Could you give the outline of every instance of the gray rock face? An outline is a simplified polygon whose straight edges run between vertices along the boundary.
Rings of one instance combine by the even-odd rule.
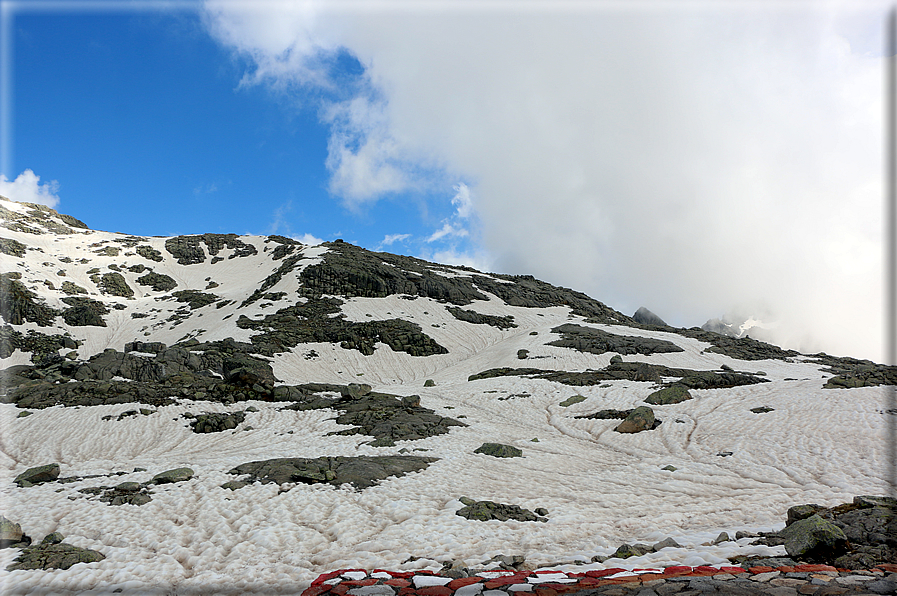
[[[20,487],[54,481],[59,477],[60,467],[58,463],[52,463],[28,469],[16,477],[14,481]]]
[[[512,446],[496,443],[485,443],[475,450],[474,453],[479,453],[495,457],[501,458],[522,457],[522,450]]]
[[[18,257],[24,256],[26,249],[26,245],[22,244],[22,243],[12,239],[0,237],[0,253]]]
[[[19,281],[21,274],[16,272],[0,274],[0,298],[0,315],[6,323],[13,325],[20,325],[27,321],[33,322],[40,326],[50,326],[58,314],[56,310],[44,304],[38,296]]]
[[[645,325],[662,326],[668,326],[661,318],[651,311],[644,307],[640,307],[633,315],[633,319],[637,322]]]
[[[230,474],[249,475],[251,481],[282,484],[291,483],[302,483],[306,484],[327,483],[337,486],[346,483],[352,484],[357,491],[376,485],[378,481],[393,476],[401,477],[408,473],[420,471],[439,458],[412,456],[369,456],[347,457],[338,457],[304,458],[283,458],[250,462],[238,466],[229,471]]]
[[[241,411],[229,413],[206,413],[197,415],[185,414],[185,417],[194,419],[190,423],[194,433],[208,433],[221,432],[234,429],[245,420],[245,413]]]
[[[102,302],[85,297],[69,296],[61,299],[64,303],[71,306],[63,311],[62,315],[67,325],[76,326],[91,326],[106,327],[106,323],[102,316],[109,312],[107,307]]]

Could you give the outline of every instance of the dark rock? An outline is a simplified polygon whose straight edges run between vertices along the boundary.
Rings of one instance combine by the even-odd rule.
[[[374,440],[368,443],[373,446],[393,446],[397,440],[414,440],[447,433],[451,426],[468,426],[456,420],[438,415],[432,411],[387,394],[370,393],[360,398],[345,396],[333,401],[324,402],[326,406],[345,411],[335,419],[338,424],[357,425],[353,428],[329,433],[329,435],[350,435],[361,434],[373,436]],[[310,409],[300,404],[294,409]]]
[[[61,543],[64,539],[64,537],[61,533],[57,532],[53,532],[53,533],[46,535],[41,542],[41,544],[57,544]]]
[[[736,338],[695,327],[688,329],[672,329],[672,331],[686,337],[713,344],[704,351],[706,352],[723,354],[732,358],[743,360],[760,360],[769,359],[788,360],[795,356],[800,356],[799,352],[792,350],[788,350],[747,337]]]
[[[14,481],[20,487],[33,485],[41,483],[54,481],[58,478],[60,471],[60,466],[56,463],[52,463],[28,469],[16,477]]]
[[[483,521],[497,520],[502,521],[514,520],[521,521],[547,521],[547,519],[531,511],[512,504],[503,504],[490,501],[474,501],[463,496],[460,500],[466,506],[456,511],[456,515],[472,520]]]
[[[177,286],[177,282],[170,276],[153,272],[150,272],[138,278],[137,283],[144,286],[150,286],[154,291],[161,292],[166,292],[171,290]]]
[[[20,242],[12,239],[0,237],[0,253],[6,254],[12,256],[21,257],[25,255],[26,246]]]
[[[433,387],[435,386],[435,382],[431,379],[427,379],[424,383],[424,387]]]
[[[773,408],[766,406],[761,406],[759,407],[751,408],[750,411],[754,413],[767,413],[775,410]]]
[[[657,391],[649,395],[644,401],[653,405],[662,405],[673,404],[692,399],[692,397],[686,388],[680,385],[673,385]]]
[[[205,261],[206,255],[201,245],[201,236],[178,236],[165,240],[165,249],[176,258],[178,263],[182,265],[188,265],[201,263]]]
[[[49,543],[43,543],[26,547],[13,563],[7,567],[7,572],[22,569],[68,569],[78,563],[90,563],[100,561],[106,558],[100,552],[89,549],[85,549],[62,543],[53,544]]]
[[[633,315],[633,320],[644,325],[661,326],[665,327],[668,326],[659,316],[644,307],[640,307]]]
[[[656,427],[655,422],[655,417],[652,409],[645,406],[641,406],[634,409],[621,424],[617,426],[614,430],[620,433],[633,433],[640,432],[644,430],[650,430]]]
[[[189,414],[184,416],[195,419],[190,423],[194,433],[206,433],[221,432],[234,429],[245,420],[245,413],[241,411],[240,412],[224,413],[207,413],[194,416]]]
[[[64,281],[61,286],[61,291],[68,295],[81,294],[87,294],[88,292],[86,289],[70,281]]]
[[[494,443],[485,443],[475,450],[474,453],[479,453],[499,458],[522,457],[522,450],[509,445]]]
[[[362,384],[350,383],[347,387],[347,395],[354,399],[359,399],[365,396],[370,394],[372,389],[370,385]]]
[[[145,342],[136,341],[132,342],[125,343],[124,349],[125,353],[132,352],[151,353],[158,354],[165,351],[168,346],[161,342]]]
[[[102,302],[84,297],[69,296],[62,298],[62,301],[71,306],[62,312],[63,318],[68,325],[75,326],[91,326],[106,327],[106,323],[102,316],[109,312],[107,307]]]
[[[625,355],[638,354],[670,353],[683,352],[684,349],[668,341],[648,338],[620,335],[596,329],[568,323],[552,329],[552,333],[558,333],[562,335],[562,339],[550,342],[546,345],[571,348],[584,352],[599,354],[607,352],[614,352]]]
[[[786,526],[789,526],[795,522],[808,518],[826,509],[825,507],[815,504],[805,504],[803,505],[799,505],[789,508],[786,515]]]
[[[162,484],[186,481],[192,478],[194,474],[194,470],[184,467],[165,471],[155,475],[151,481],[154,484]]]
[[[623,558],[623,559],[636,556],[642,556],[648,553],[652,552],[652,547],[644,544],[637,544],[633,545],[623,544],[611,555],[611,558]]]
[[[665,548],[682,548],[682,546],[670,537],[654,544],[651,548],[652,551],[656,552],[661,550]]]
[[[456,307],[447,307],[447,311],[459,320],[474,324],[484,324],[496,327],[500,329],[516,328],[517,326],[513,321],[513,316],[498,316],[481,314],[471,310],[466,310]]]
[[[148,245],[142,246],[137,246],[135,250],[137,254],[149,260],[157,262],[161,262],[163,259],[161,252],[155,249]]]
[[[352,484],[357,491],[376,485],[378,481],[392,476],[401,477],[408,473],[420,471],[439,458],[412,456],[369,456],[347,457],[339,457],[303,458],[283,458],[250,462],[238,466],[229,471],[230,474],[249,475],[251,480],[266,483],[303,483],[307,484],[328,483],[337,486],[346,483]]]
[[[785,540],[784,544],[786,551],[791,558],[799,558],[811,561],[830,560],[843,554],[848,550],[847,537],[841,529],[818,515],[814,514],[808,518],[793,522],[779,533]]]
[[[529,356],[529,351],[525,349],[519,349],[517,353],[517,358],[520,359],[525,359]]]
[[[129,298],[134,296],[134,291],[127,283],[124,277],[118,272],[107,273],[102,275],[98,284],[100,291],[106,294]]]
[[[55,309],[45,305],[41,299],[33,292],[26,288],[24,284],[19,281],[21,274],[17,272],[0,273],[0,315],[6,323],[13,325],[21,325],[25,321],[29,321],[43,327],[51,325],[58,313]]]
[[[559,403],[560,406],[564,407],[568,407],[576,403],[584,402],[586,399],[583,395],[574,395]]]
[[[271,352],[284,352],[301,343],[321,342],[338,343],[344,349],[356,349],[366,356],[374,353],[376,343],[383,342],[395,351],[403,351],[413,356],[425,356],[448,353],[446,349],[423,333],[419,325],[399,319],[359,322],[348,322],[340,311],[341,300],[331,298],[321,299],[310,299],[304,303],[284,308],[259,320],[252,320],[242,314],[236,323],[239,328],[259,330],[263,333],[252,336],[251,342]]]

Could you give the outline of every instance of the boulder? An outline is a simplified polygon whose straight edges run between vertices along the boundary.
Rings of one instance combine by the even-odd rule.
[[[685,386],[678,385],[673,385],[654,392],[647,397],[644,402],[654,405],[664,405],[673,404],[692,399],[692,397]]]
[[[522,457],[522,450],[509,445],[494,443],[485,443],[478,448],[474,452],[501,458],[518,457]]]
[[[20,524],[13,522],[0,514],[0,548],[15,547],[25,542],[30,543],[30,540],[22,531]]]
[[[559,403],[559,405],[563,407],[567,407],[576,403],[581,403],[579,402],[585,401],[585,397],[581,395],[574,395]]]
[[[779,533],[785,540],[784,546],[789,557],[796,559],[804,559],[809,561],[830,560],[845,553],[847,549],[847,538],[841,528],[822,518],[817,513],[807,518],[794,522]]]
[[[153,477],[150,483],[159,484],[179,482],[188,480],[193,477],[194,471],[187,467],[183,467],[162,472]]]
[[[367,395],[370,394],[371,390],[372,390],[371,386],[366,384],[350,383],[347,387],[347,395],[354,399],[358,399]]]
[[[54,481],[59,477],[60,467],[58,463],[54,463],[31,468],[20,474],[15,478],[14,482],[21,487],[30,486],[41,483]]]
[[[459,500],[466,506],[456,511],[456,515],[472,520],[485,521],[495,520],[502,521],[512,520],[523,521],[536,521],[547,522],[547,518],[537,515],[536,513],[512,504],[503,504],[490,501],[476,501],[463,497]]]
[[[633,410],[614,430],[620,433],[634,433],[654,428],[655,424],[655,417],[652,409],[644,405]]]

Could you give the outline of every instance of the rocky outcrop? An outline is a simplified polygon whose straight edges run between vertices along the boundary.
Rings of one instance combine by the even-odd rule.
[[[673,385],[654,392],[647,397],[644,401],[652,405],[662,405],[673,404],[692,399],[692,397],[685,386],[679,385]]]
[[[491,501],[477,501],[461,496],[459,500],[466,506],[456,511],[456,515],[472,520],[483,521],[495,520],[500,521],[516,520],[521,521],[535,521],[546,522],[549,520],[544,516],[548,514],[547,510],[541,508],[531,511],[512,504],[503,504]]]
[[[501,329],[517,328],[517,326],[513,321],[513,316],[502,316],[486,315],[470,310],[466,310],[456,307],[447,307],[447,311],[454,317],[459,320],[473,324],[486,324]]]
[[[229,471],[230,474],[249,476],[248,482],[255,481],[280,484],[297,483],[311,484],[326,483],[336,486],[349,483],[359,490],[376,485],[379,481],[392,476],[401,477],[408,473],[423,470],[439,458],[415,456],[369,456],[347,457],[333,457],[307,458],[283,458],[250,462],[238,466]]]
[[[62,543],[56,543],[52,540],[26,547],[13,563],[6,568],[7,571],[34,569],[42,569],[46,570],[55,569],[68,569],[78,563],[91,563],[103,560],[106,556],[95,550],[81,548]]]
[[[191,310],[206,306],[220,300],[220,297],[211,293],[206,293],[194,290],[184,290],[175,292],[170,295],[175,298],[177,302],[187,303]]]
[[[839,568],[856,569],[867,569],[883,563],[897,564],[897,500],[890,497],[870,496],[856,496],[852,502],[829,508],[814,504],[797,505],[789,509],[786,516],[786,527],[779,532],[761,533],[761,538],[753,543],[772,546],[783,545],[791,558],[812,562],[829,564]]]
[[[656,314],[644,307],[640,307],[633,315],[633,320],[644,325],[667,327],[667,323],[664,321]]]
[[[768,382],[768,380],[755,375],[730,371],[717,372],[675,368],[638,362],[613,361],[605,369],[597,371],[576,372],[556,371],[548,371],[532,368],[510,368],[506,367],[491,369],[468,377],[468,381],[472,381],[503,376],[524,376],[543,379],[573,386],[589,386],[616,380],[660,382],[662,377],[674,377],[680,379],[674,383],[690,389],[705,389],[724,388]]]
[[[785,350],[779,347],[747,337],[736,338],[722,335],[696,327],[688,329],[670,329],[676,333],[694,339],[712,344],[705,352],[723,354],[732,358],[743,360],[756,360],[773,359],[789,361],[793,357],[801,355],[795,350]]]
[[[20,325],[27,321],[32,322],[42,327],[51,325],[58,314],[56,310],[46,305],[35,293],[30,290],[20,281],[22,273],[16,272],[0,273],[0,315],[6,323],[13,325]]]
[[[178,263],[182,265],[198,264],[205,261],[206,255],[201,245],[205,244],[211,255],[216,256],[223,248],[235,249],[229,258],[257,255],[257,249],[252,245],[244,242],[235,234],[218,234],[208,233],[203,235],[185,236],[179,236],[167,239],[165,243],[165,249],[176,258]]]
[[[106,327],[106,323],[102,316],[109,312],[105,304],[100,301],[84,297],[76,296],[67,296],[61,300],[70,307],[62,311],[62,316],[66,324],[73,326],[91,326]]]
[[[136,279],[138,284],[151,287],[154,291],[161,292],[166,292],[171,290],[177,286],[177,282],[171,277],[167,275],[150,272]]]
[[[606,332],[601,330],[568,323],[552,329],[552,333],[562,334],[562,339],[550,342],[546,345],[575,349],[579,351],[600,354],[607,352],[614,352],[625,355],[638,354],[648,355],[656,353],[668,353],[683,352],[684,349],[668,341],[655,339],[621,335]]]
[[[0,237],[0,253],[6,254],[12,256],[21,257],[25,255],[26,245],[13,239],[5,238]]]
[[[134,293],[133,289],[128,285],[124,277],[118,272],[107,273],[102,275],[97,285],[102,293],[117,296],[128,298],[133,297]]]
[[[301,343],[322,342],[338,343],[344,349],[355,349],[365,355],[373,354],[377,343],[386,343],[393,351],[403,351],[412,356],[427,356],[449,352],[424,333],[419,325],[400,319],[357,322],[348,322],[340,311],[341,300],[333,298],[321,299],[309,299],[307,302],[284,308],[259,320],[252,320],[242,314],[237,321],[237,327],[262,331],[250,338],[253,344],[261,346],[273,353],[284,352]]]
[[[239,411],[228,413],[206,413],[195,415],[188,413],[184,414],[185,418],[191,419],[190,424],[194,433],[207,433],[222,432],[228,430],[233,430],[245,420],[245,412]]]
[[[144,245],[142,246],[137,246],[135,249],[136,253],[142,257],[155,262],[161,262],[163,259],[161,252],[155,249],[148,245]]]

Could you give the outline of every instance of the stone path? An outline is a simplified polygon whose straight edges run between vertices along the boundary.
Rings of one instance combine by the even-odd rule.
[[[376,569],[372,572],[358,569],[339,570],[320,575],[301,596],[517,596],[522,591],[536,596],[668,596],[696,596],[708,594],[787,596],[864,596],[897,594],[897,564],[884,564],[869,570],[846,570],[824,565],[798,565],[791,567],[696,567],[678,566],[661,569],[619,569],[592,570],[581,573],[553,571],[485,571],[459,578],[446,577],[427,571],[397,572]]]

